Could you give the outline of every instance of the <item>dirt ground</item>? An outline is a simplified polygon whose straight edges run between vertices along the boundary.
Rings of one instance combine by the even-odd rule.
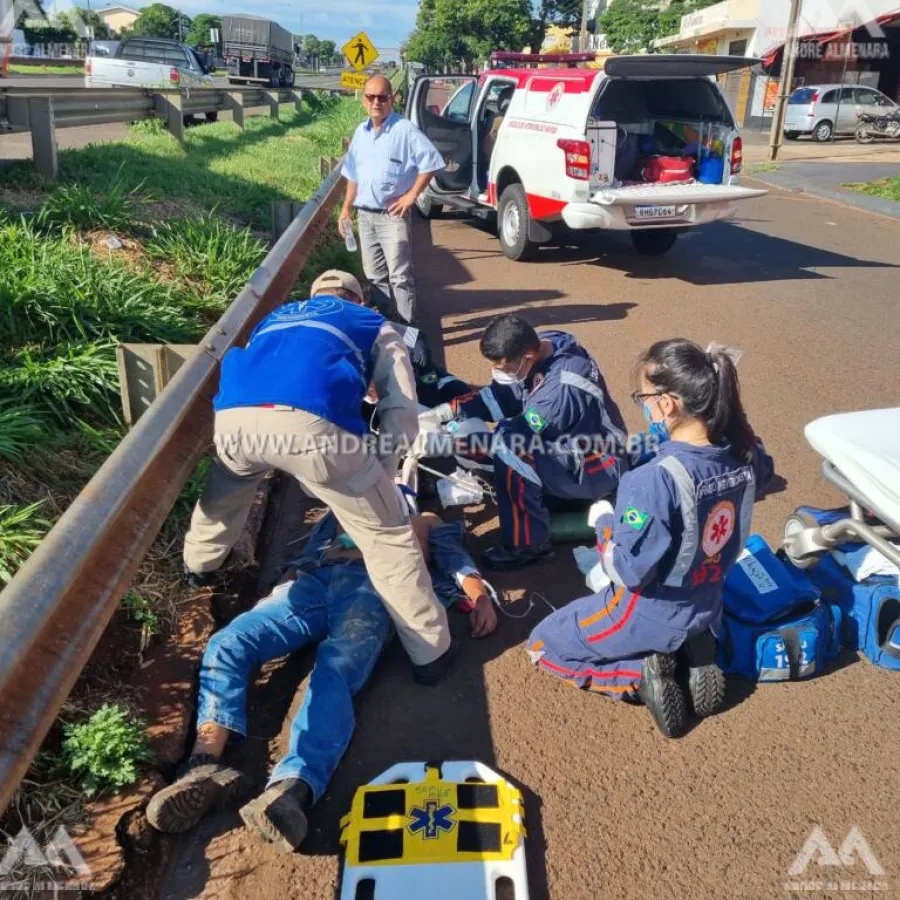
[[[552,563],[494,579],[514,602],[495,635],[484,641],[465,641],[455,674],[436,688],[416,687],[396,643],[388,651],[358,702],[358,732],[325,798],[315,810],[309,846],[287,858],[249,838],[235,814],[217,815],[174,843],[171,867],[158,878],[164,900],[244,900],[249,897],[332,898],[338,876],[338,818],[347,811],[355,788],[399,760],[475,758],[503,772],[524,790],[531,899],[790,900],[788,869],[817,824],[837,848],[855,824],[885,870],[889,896],[900,896],[900,851],[895,783],[900,732],[898,677],[847,654],[825,674],[808,682],[758,686],[732,678],[726,710],[675,742],[662,739],[644,710],[582,693],[531,669],[522,646],[531,628],[550,610],[539,594],[557,607],[584,593],[568,546],[560,546]],[[635,354],[657,339],[678,335],[726,342],[744,350],[740,370],[750,419],[774,456],[786,487],[757,505],[755,528],[777,542],[786,514],[799,503],[830,504],[838,499],[819,476],[820,461],[803,439],[803,425],[824,413],[896,404],[900,333],[896,321],[898,223],[829,203],[775,192],[741,207],[741,219],[687,235],[664,260],[640,259],[625,238],[592,236],[576,247],[546,248],[533,263],[513,263],[502,257],[495,237],[476,225],[452,218],[416,227],[420,303],[432,331],[441,331],[449,368],[474,382],[484,381],[488,368],[477,352],[477,337],[498,312],[521,311],[534,325],[571,330],[595,354],[632,428],[640,426],[638,411],[626,405]],[[287,733],[287,712],[299,702],[296,688],[313,661],[309,653],[267,673],[255,693],[250,738],[237,755],[261,784]],[[806,879],[870,879],[861,864],[838,872],[811,864]],[[495,536],[491,510],[473,514],[476,552]],[[833,891],[802,896],[858,897],[870,894]],[[464,637],[466,622],[456,615],[453,628]]]

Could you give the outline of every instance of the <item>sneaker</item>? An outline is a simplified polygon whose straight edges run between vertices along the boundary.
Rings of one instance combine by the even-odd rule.
[[[247,828],[263,841],[274,845],[284,852],[293,852],[306,838],[308,831],[308,812],[312,805],[312,791],[307,783],[298,778],[288,778],[275,784],[258,797],[248,803],[240,809],[239,813]]]
[[[166,833],[181,833],[195,826],[211,808],[224,806],[238,795],[244,785],[244,776],[240,771],[223,765],[211,757],[192,757],[185,770],[172,784],[156,793],[151,799],[146,810],[147,819],[156,830]]]
[[[695,714],[700,717],[707,717],[719,712],[724,704],[726,684],[724,673],[716,663],[716,641],[714,635],[709,630],[688,639],[680,650],[688,665],[688,677],[687,682],[688,692]]]
[[[495,546],[486,550],[483,556],[483,561],[486,568],[493,570],[516,570],[552,557],[554,552],[550,542],[539,543],[517,547]]]
[[[644,703],[658,728],[666,737],[675,738],[683,735],[687,727],[687,702],[684,691],[675,678],[677,667],[676,656],[669,654],[652,654],[642,661],[642,676],[638,691],[638,695]]]
[[[413,676],[416,682],[422,685],[433,686],[445,676],[455,660],[459,647],[459,642],[455,639],[451,639],[449,647],[440,657],[428,664],[413,666]]]

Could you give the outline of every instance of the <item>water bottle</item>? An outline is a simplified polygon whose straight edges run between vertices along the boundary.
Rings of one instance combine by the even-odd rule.
[[[341,229],[344,237],[346,250],[354,254],[357,250],[357,243],[353,231],[352,222],[350,218],[345,218],[341,220]]]

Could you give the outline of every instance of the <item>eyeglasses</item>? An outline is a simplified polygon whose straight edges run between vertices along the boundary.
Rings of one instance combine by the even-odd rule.
[[[377,101],[383,104],[393,100],[392,95],[383,93],[379,94],[363,94],[366,100],[371,103]]]
[[[643,407],[645,398],[660,397],[669,392],[660,391],[649,393],[643,393],[635,391],[631,394],[631,398],[634,404],[639,407]]]

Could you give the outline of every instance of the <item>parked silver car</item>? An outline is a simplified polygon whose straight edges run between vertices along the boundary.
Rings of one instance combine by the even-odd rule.
[[[856,128],[858,117],[863,111],[883,116],[897,105],[883,93],[872,87],[857,85],[824,84],[820,85],[806,85],[795,89],[788,99],[784,130],[785,137],[793,140],[802,135],[809,135],[816,141],[828,141],[833,134],[852,134]]]

